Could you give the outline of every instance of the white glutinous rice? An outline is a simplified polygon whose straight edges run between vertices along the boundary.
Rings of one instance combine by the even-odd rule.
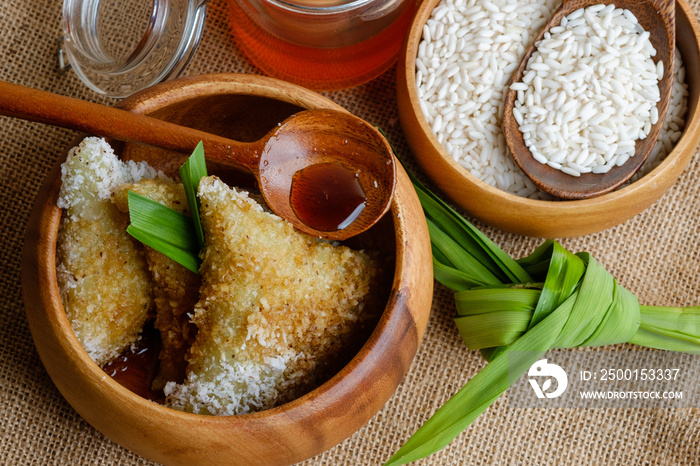
[[[687,111],[688,91],[688,87],[685,81],[685,70],[680,52],[676,48],[675,57],[675,62],[674,77],[668,110],[658,139],[648,158],[642,167],[629,181],[634,182],[658,166],[671,151],[682,134],[683,129],[685,125],[685,116]]]
[[[579,10],[566,17],[540,40],[526,66],[522,83],[514,83],[510,88],[520,92],[515,102],[514,116],[522,122],[519,127],[534,159],[543,164],[556,163],[559,170],[573,176],[579,176],[584,173],[605,173],[613,167],[625,164],[635,154],[635,141],[646,138],[657,115],[656,105],[660,99],[658,70],[653,58],[657,53],[649,39],[649,33],[644,30],[632,13],[609,4],[593,6]]]
[[[504,95],[513,72],[537,33],[560,4],[559,0],[523,0],[515,2],[510,0],[489,0],[488,7],[480,0],[442,0],[435,8],[426,24],[416,59],[416,84],[422,110],[437,138],[452,157],[474,176],[503,191],[530,198],[548,198],[522,172],[513,161],[506,145],[502,130],[502,120]],[[684,125],[688,91],[684,79],[685,72],[680,56],[677,52],[674,85],[668,113],[655,149],[637,176],[641,176],[663,160],[680,136]],[[572,111],[578,104],[564,92],[553,98],[553,105],[561,107],[560,111]],[[536,86],[544,89],[551,84],[543,78],[534,82],[534,75],[518,93],[524,96],[526,89]],[[569,129],[558,134],[563,140],[573,139],[578,135]],[[559,152],[549,164],[563,166],[565,157]],[[590,119],[599,125],[606,113],[600,111]],[[591,41],[577,45],[584,50],[594,50]],[[598,81],[594,86],[613,86]],[[574,163],[584,156],[579,152]],[[659,69],[655,68],[654,73],[657,77]],[[575,93],[575,87],[568,93]],[[616,63],[613,59],[608,66]]]

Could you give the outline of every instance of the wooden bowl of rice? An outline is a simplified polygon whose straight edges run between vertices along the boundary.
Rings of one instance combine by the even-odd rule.
[[[558,200],[539,192],[514,164],[506,148],[501,127],[502,101],[510,75],[528,45],[516,36],[524,37],[529,27],[533,34],[559,3],[552,0],[517,2],[498,1],[488,2],[468,1],[457,7],[454,0],[426,0],[419,8],[406,41],[402,60],[399,64],[397,90],[400,119],[409,144],[422,171],[447,198],[470,215],[490,225],[513,233],[538,237],[569,237],[594,233],[622,223],[646,209],[665,193],[685,169],[694,153],[700,137],[700,27],[688,3],[683,0],[676,1],[677,47],[683,68],[676,68],[674,89],[666,125],[651,159],[630,182],[607,194],[584,200]],[[511,39],[508,35],[514,28],[518,29]]]
[[[380,251],[387,260],[383,265],[387,278],[377,303],[378,317],[374,326],[352,353],[343,355],[344,366],[321,385],[292,401],[256,413],[226,416],[195,414],[173,409],[140,396],[118,382],[93,362],[76,337],[62,304],[57,283],[56,249],[61,210],[56,205],[60,183],[60,160],[40,191],[26,232],[22,275],[26,312],[37,350],[50,376],[64,397],[84,419],[110,439],[149,460],[168,465],[233,464],[288,465],[315,456],[339,443],[363,426],[383,406],[407,372],[424,333],[432,301],[432,261],[427,228],[419,202],[405,171],[399,169],[397,186],[390,213],[365,234],[352,239],[352,248]],[[123,101],[120,105],[126,109],[231,137],[257,139],[284,118],[303,109],[322,108],[343,109],[324,97],[300,87],[269,78],[249,75],[216,74],[174,80],[143,91]],[[156,149],[115,143],[115,152],[131,159],[147,159],[152,156],[161,161],[160,167],[166,170],[178,167],[184,159],[180,154],[168,154]],[[234,181],[235,175],[222,172],[215,166],[210,171]]]

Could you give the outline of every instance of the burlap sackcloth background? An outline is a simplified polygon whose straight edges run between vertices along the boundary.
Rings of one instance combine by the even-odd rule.
[[[41,464],[146,464],[150,463],[104,437],[75,413],[52,384],[35,351],[24,313],[20,280],[22,238],[31,205],[39,187],[52,164],[63,155],[76,133],[0,116],[1,275],[0,282],[0,463],[10,465]],[[475,465],[498,464],[618,464],[700,464],[700,412],[696,409],[510,409],[502,398],[447,448],[419,464],[456,464]],[[700,158],[698,154],[672,189],[647,211],[610,230],[562,242],[571,251],[588,250],[645,304],[685,306],[700,304],[700,202]],[[304,463],[310,465],[381,465],[440,406],[485,364],[478,354],[465,349],[452,322],[454,307],[451,292],[437,285],[432,314],[423,343],[405,380],[382,410],[359,432],[329,451]],[[58,69],[56,55],[61,19],[61,0],[0,0],[0,79],[102,103],[114,103],[88,90],[72,72],[63,73]],[[371,83],[349,90],[325,94],[356,114],[384,128],[410,167],[414,167],[400,129],[395,100],[395,75],[393,69]],[[213,72],[258,73],[241,58],[228,33],[224,0],[212,1],[201,47],[185,74]],[[509,234],[475,223],[516,258],[531,252],[542,240]],[[695,13],[700,12],[700,1],[691,1]]]

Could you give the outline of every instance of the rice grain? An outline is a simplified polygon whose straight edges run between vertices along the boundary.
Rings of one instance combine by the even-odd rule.
[[[436,135],[452,158],[475,176],[487,182],[482,175],[486,166],[494,167],[501,176],[493,179],[494,187],[523,197],[546,198],[513,162],[502,134],[502,108],[505,90],[520,59],[538,31],[561,3],[557,0],[532,1],[490,0],[488,8],[479,0],[442,0],[435,8],[429,21],[433,28],[440,22],[445,23],[444,36],[436,39],[425,27],[416,58],[416,71],[422,72],[422,81],[417,84],[421,107],[430,127],[438,114],[442,114],[442,124]],[[647,172],[660,163],[678,139],[687,107],[687,87],[685,83],[685,72],[680,55],[677,51],[674,85],[670,107],[659,140],[647,162],[635,179]],[[574,82],[567,82],[562,87],[556,99],[548,104],[554,106],[558,113],[574,115],[579,86]],[[632,68],[637,53],[643,53],[643,44],[627,40],[619,57],[619,68],[629,68],[629,73],[651,73],[658,77],[660,68],[636,70]],[[603,41],[597,35],[589,42],[564,44],[566,54],[561,55],[554,61],[565,60],[569,54],[591,55]],[[583,63],[580,79],[593,76],[588,93],[601,93],[605,84],[597,75],[598,67]],[[591,118],[598,125],[615,112],[612,99],[608,103],[600,102],[598,113]],[[578,11],[567,19],[569,28],[583,27],[585,19],[583,11]],[[573,125],[566,130],[562,129],[563,139],[587,141],[576,137],[582,127]],[[454,91],[438,99],[438,91],[445,81],[456,84],[459,76],[459,82]],[[450,77],[445,77],[445,71],[459,65],[460,71]],[[552,87],[552,80],[542,76],[542,87]],[[531,76],[522,82],[529,85],[536,76]],[[456,44],[450,39],[455,29]],[[480,98],[487,92],[491,92],[488,99]],[[519,99],[526,92],[519,89]],[[552,61],[547,61],[548,67],[553,69]],[[481,161],[486,152],[490,158]],[[489,39],[481,43],[475,39]],[[486,144],[489,151],[482,150]]]

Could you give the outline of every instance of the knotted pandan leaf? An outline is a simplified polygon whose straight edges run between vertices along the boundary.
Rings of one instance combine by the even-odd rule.
[[[549,349],[609,345],[628,342],[642,346],[666,350],[700,354],[700,306],[683,308],[640,306],[637,297],[623,287],[588,252],[571,253],[554,240],[548,240],[527,257],[516,261],[413,177],[413,182],[427,218],[433,251],[435,279],[454,291],[457,312],[455,323],[464,342],[470,350],[479,350],[489,363],[431,417],[386,464],[391,465],[404,464],[427,456],[445,447],[494,402]]]

